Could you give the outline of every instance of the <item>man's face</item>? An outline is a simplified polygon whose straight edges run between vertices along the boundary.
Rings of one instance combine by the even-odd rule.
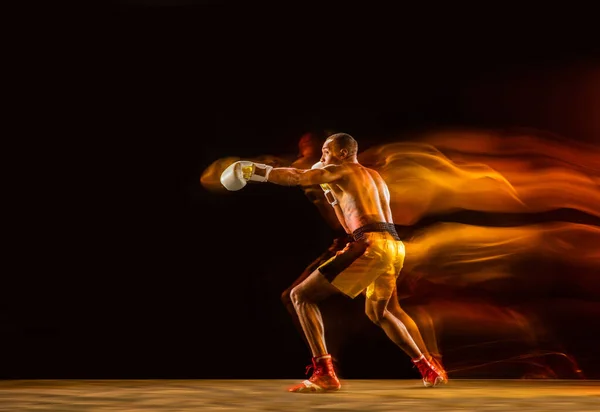
[[[332,164],[337,165],[341,164],[343,159],[343,158],[339,156],[344,154],[342,153],[335,154],[335,146],[332,139],[327,139],[322,147],[322,156],[320,160],[324,165]]]

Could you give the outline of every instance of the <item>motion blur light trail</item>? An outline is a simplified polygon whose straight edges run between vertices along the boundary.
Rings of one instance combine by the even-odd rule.
[[[459,281],[456,277],[466,273],[479,271],[494,265],[514,263],[514,259],[532,258],[550,260],[558,260],[568,264],[575,264],[593,268],[600,268],[600,227],[569,222],[552,222],[540,224],[511,227],[490,227],[444,222],[425,227],[405,242],[407,255],[405,268],[417,268],[434,260],[449,273],[454,271],[453,282]],[[467,281],[467,277],[462,278]]]
[[[551,140],[532,135],[503,136],[482,132],[465,131],[463,135],[457,131],[445,133],[441,132],[422,136],[420,141],[391,143],[373,147],[360,154],[359,161],[378,170],[390,187],[394,217],[397,224],[412,225],[426,216],[465,210],[498,213],[535,213],[566,208],[575,210],[600,218],[600,148],[561,140]]]

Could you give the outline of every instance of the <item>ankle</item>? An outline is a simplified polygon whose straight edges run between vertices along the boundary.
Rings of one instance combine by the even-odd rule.
[[[328,359],[330,359],[333,357],[329,354],[322,354],[324,355],[314,356],[313,359],[316,362],[324,361]]]
[[[425,356],[426,355],[421,354],[420,357],[417,358],[413,358],[412,361],[414,363],[416,363],[426,359]]]

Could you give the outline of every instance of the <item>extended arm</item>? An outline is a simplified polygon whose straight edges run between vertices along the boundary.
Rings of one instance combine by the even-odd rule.
[[[343,176],[339,167],[332,166],[328,168],[312,169],[280,168],[274,168],[270,173],[268,177],[268,181],[279,185],[291,186],[302,185],[300,186],[319,185],[335,182]]]
[[[270,182],[280,185],[289,186],[295,186],[300,185],[305,186],[330,183],[335,181],[343,177],[344,173],[343,169],[338,166],[330,166],[326,168],[318,169],[300,169],[288,167],[276,168],[263,164],[246,161],[239,161],[230,165],[222,174],[220,180],[224,187],[231,191],[239,190],[245,186],[247,181]]]

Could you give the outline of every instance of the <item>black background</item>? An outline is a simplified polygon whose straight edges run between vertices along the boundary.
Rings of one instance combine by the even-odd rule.
[[[71,238],[65,241],[46,233],[40,242],[53,252],[37,255],[52,269],[37,273],[35,282],[7,295],[3,312],[7,358],[1,374],[14,378],[301,378],[310,356],[279,300],[280,294],[329,243],[330,234],[315,210],[299,190],[267,185],[236,193],[213,194],[200,185],[199,176],[210,163],[221,157],[296,153],[298,139],[305,131],[328,128],[354,134],[361,148],[417,131],[451,126],[500,127],[524,126],[548,130],[573,139],[595,143],[600,128],[593,107],[599,103],[598,76],[590,11],[491,5],[479,8],[399,5],[394,9],[289,3],[271,7],[229,2],[122,1],[106,26],[112,33],[105,70],[87,81],[107,85],[93,105],[104,117],[102,137],[81,138],[89,153],[102,154],[98,167],[83,167],[78,186],[92,191],[90,195],[64,205],[63,211],[75,218]],[[347,377],[417,377],[408,360],[373,326],[365,325],[364,334],[352,338],[343,368]],[[90,125],[81,131],[92,136],[101,125]]]

